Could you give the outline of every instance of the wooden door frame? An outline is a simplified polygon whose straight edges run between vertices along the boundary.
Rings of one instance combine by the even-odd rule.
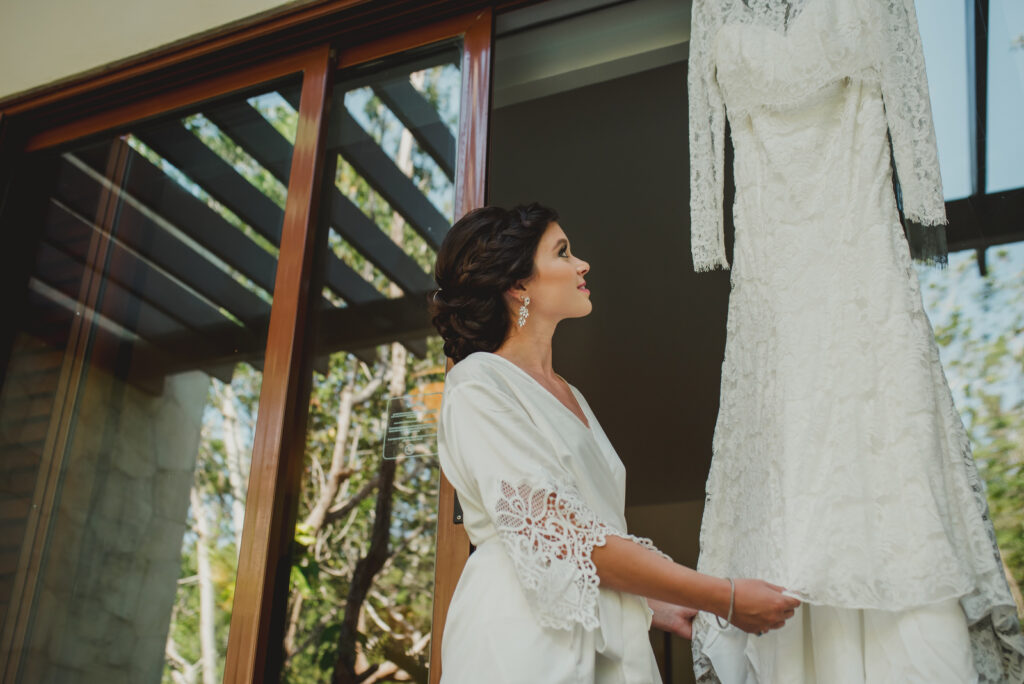
[[[339,54],[338,65],[342,69],[377,60],[420,47],[461,37],[463,42],[461,64],[460,115],[457,142],[455,188],[455,217],[460,217],[472,209],[485,204],[488,131],[490,108],[494,17],[490,7],[465,15],[345,50]],[[455,494],[453,487],[442,472],[440,476],[436,536],[435,569],[431,632],[429,684],[438,684],[441,676],[441,642],[448,609],[457,583],[470,552],[470,542],[462,525],[454,522]]]
[[[292,546],[300,490],[311,374],[309,288],[314,259],[317,216],[326,133],[327,107],[333,73],[333,52],[327,44],[308,52],[308,62],[304,68],[298,122],[283,222],[256,425],[224,674],[224,682],[276,682],[282,665],[280,642],[285,621]]]

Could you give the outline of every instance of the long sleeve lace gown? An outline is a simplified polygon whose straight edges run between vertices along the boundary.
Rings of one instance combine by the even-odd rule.
[[[462,573],[450,605],[442,641],[442,684],[650,684],[661,680],[648,638],[651,615],[644,598],[601,588],[590,553],[610,535],[627,538],[653,549],[650,541],[625,534],[625,469],[581,393],[570,385],[589,427],[531,376],[507,359],[487,352],[475,352],[455,365],[446,378],[438,435],[441,467],[458,494],[469,539],[476,547]]]
[[[971,450],[942,370],[899,218],[892,182],[891,149],[907,218],[929,226],[946,222],[924,64],[913,0],[694,0],[689,65],[692,254],[696,270],[727,268],[723,237],[724,123],[728,115],[735,153],[734,252],[721,393],[701,536],[699,570],[721,576],[758,577],[786,586],[806,602],[785,628],[754,638],[700,614],[694,629],[695,672],[700,682],[1024,682],[1024,647]]]

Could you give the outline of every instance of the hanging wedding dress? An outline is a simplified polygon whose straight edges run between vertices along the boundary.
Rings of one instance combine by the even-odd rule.
[[[723,239],[724,123],[728,115],[735,153],[734,252],[721,397],[701,535],[700,571],[720,576],[757,577],[786,586],[806,603],[785,628],[757,637],[718,627],[712,617],[701,613],[695,624],[694,657],[699,682],[1024,682],[1024,647],[970,447],[943,373],[893,194],[889,136],[907,218],[927,226],[946,222],[922,51],[912,0],[694,0],[689,65],[692,249],[695,269],[728,268]]]

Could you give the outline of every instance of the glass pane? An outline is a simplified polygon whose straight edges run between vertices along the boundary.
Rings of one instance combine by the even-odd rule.
[[[1024,156],[1024,128],[1021,123],[1024,106],[1024,4],[1016,0],[991,0],[989,4],[988,44],[987,181],[986,191],[990,193],[1024,187],[1024,165],[1020,161]]]
[[[433,288],[432,267],[436,249],[453,221],[455,156],[461,82],[459,47],[451,44],[340,73],[333,91],[319,232],[323,266],[320,276],[324,302],[317,312],[315,330],[315,366],[306,441],[306,467],[299,513],[285,644],[285,682],[357,681],[373,672],[374,681],[428,681],[439,471],[435,450],[425,443],[384,458],[388,404],[429,412],[438,408],[444,375],[444,355],[426,314],[426,292]]]
[[[924,54],[944,192],[946,201],[963,198],[972,194],[972,176],[974,143],[971,104],[973,100],[973,76],[969,74],[967,12],[962,3],[949,0],[943,2],[917,2],[917,13]]]
[[[266,338],[297,117],[298,77],[110,137],[34,156],[19,195],[6,204],[0,225],[5,239],[28,232],[35,236],[16,261],[24,263],[24,278],[15,296],[20,314],[0,336],[5,351],[0,400],[0,450],[4,552],[4,650],[15,648],[18,682],[132,683],[222,680]]]

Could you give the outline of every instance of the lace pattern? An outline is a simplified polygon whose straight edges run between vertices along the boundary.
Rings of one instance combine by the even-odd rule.
[[[921,224],[935,226],[947,223],[925,65],[915,8],[913,0],[875,0],[871,5],[881,10],[878,17],[882,30],[879,34],[878,50],[881,57],[881,86],[903,200],[903,209],[907,219]]]
[[[721,3],[696,0],[692,7],[691,35],[688,76],[691,225],[691,249],[695,271],[708,271],[717,268],[728,269],[724,241],[723,199],[725,107],[717,82],[711,42],[723,20]]]
[[[700,571],[721,575],[760,576],[832,606],[902,609],[958,595],[967,618],[975,667],[982,683],[1024,682],[1024,641],[1003,574],[984,491],[963,425],[950,395],[930,326],[922,308],[916,274],[895,225],[888,227],[899,270],[886,267],[891,258],[876,250],[859,256],[853,265],[825,264],[828,245],[822,241],[810,262],[820,264],[820,273],[806,268],[795,278],[796,266],[783,262],[778,272],[791,282],[753,280],[747,272],[734,287],[730,305],[720,413],[701,537]],[[707,630],[699,621],[694,628],[694,663],[699,682],[716,682],[710,661],[700,648]],[[821,330],[818,319],[801,311],[827,311],[835,331]],[[932,530],[918,514],[934,508],[944,529]],[[842,289],[810,288],[804,277],[820,283],[843,283]],[[856,509],[865,511],[864,519],[830,512]],[[816,448],[800,457],[800,444],[813,443]],[[747,264],[738,257],[734,279]],[[814,527],[801,528],[801,520],[814,521]],[[871,487],[866,500],[859,486]],[[871,378],[886,378],[881,387]],[[801,348],[796,340],[812,340]],[[829,407],[819,414],[814,406]]]
[[[783,0],[694,0],[692,11],[688,82],[690,163],[691,249],[695,270],[728,269],[723,231],[724,137],[727,104],[731,122],[752,108],[785,109],[800,105],[817,91],[845,79],[872,82],[882,91],[905,215],[910,221],[930,226],[946,224],[945,211],[923,54],[912,0],[811,0],[787,2]],[[735,37],[740,26],[770,32],[754,41],[776,43],[773,59],[759,62],[755,73],[725,93],[716,48],[733,56],[751,41]],[[720,45],[720,34],[728,27],[735,38],[726,49]]]
[[[571,484],[548,479],[539,483],[521,481],[515,484],[502,480],[496,510],[495,526],[540,624],[550,628],[567,630],[579,625],[588,630],[599,628],[597,605],[600,582],[591,556],[594,548],[606,544],[606,536],[617,536],[631,540],[662,555],[649,539],[629,535],[602,522],[585,503],[579,491]]]

